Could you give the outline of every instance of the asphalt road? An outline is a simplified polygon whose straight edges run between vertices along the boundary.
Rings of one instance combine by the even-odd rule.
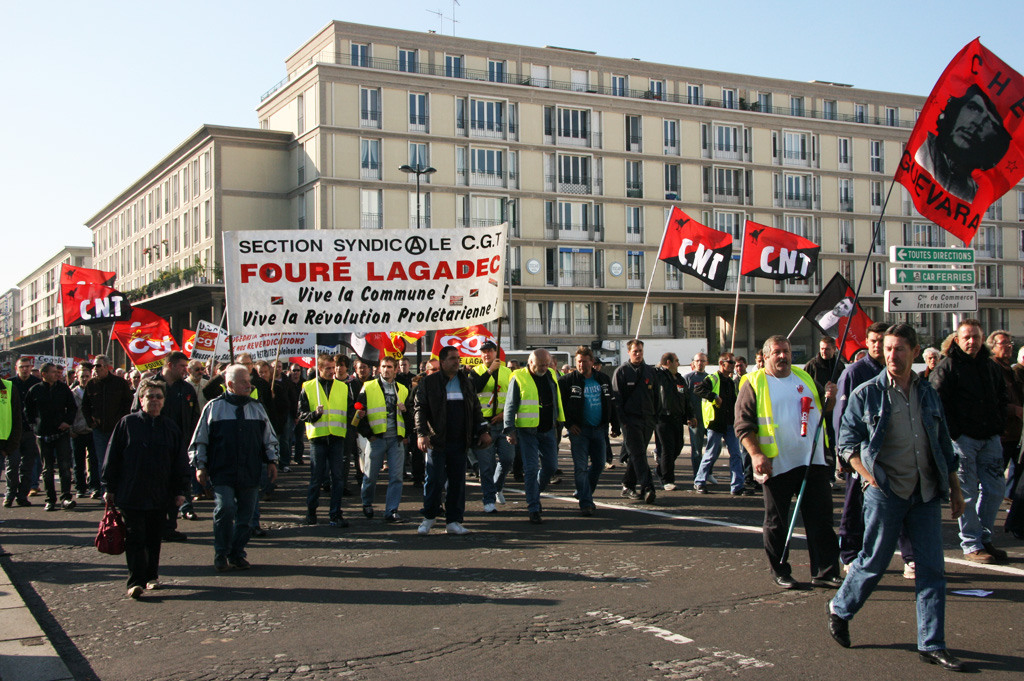
[[[903,579],[898,556],[871,600],[851,624],[854,648],[841,649],[825,629],[824,604],[831,590],[814,588],[780,592],[770,580],[760,538],[761,497],[732,498],[723,484],[706,497],[689,491],[690,474],[681,476],[683,491],[661,492],[654,507],[619,498],[621,466],[603,475],[595,517],[579,517],[569,476],[548,490],[543,526],[529,525],[522,495],[510,490],[498,516],[484,516],[477,487],[470,486],[465,537],[416,535],[420,495],[407,483],[401,510],[411,520],[400,526],[363,518],[351,496],[344,500],[351,528],[303,527],[305,465],[282,477],[277,499],[263,505],[264,524],[271,534],[248,545],[252,571],[218,574],[212,569],[211,502],[198,503],[199,522],[180,522],[190,541],[164,545],[161,574],[165,588],[134,602],[124,597],[124,558],[99,554],[92,545],[102,502],[83,499],[75,511],[44,513],[41,507],[2,509],[0,529],[4,566],[75,677],[108,681],[234,679],[558,679],[814,679],[863,678],[933,679],[945,672],[919,662],[915,650],[914,583]],[[946,636],[949,648],[988,678],[1019,678],[1024,665],[1024,544],[998,537],[1011,554],[1011,565],[995,569],[962,563],[953,522],[945,522],[948,588]],[[796,579],[808,579],[807,554],[799,539],[792,559]],[[987,597],[956,595],[962,588],[992,591]],[[572,470],[566,452],[561,452],[561,469]],[[836,491],[836,522],[842,502]]]

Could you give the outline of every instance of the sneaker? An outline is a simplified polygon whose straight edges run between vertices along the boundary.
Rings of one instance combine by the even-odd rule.
[[[285,473],[289,473],[291,472],[291,468],[288,466],[284,466],[283,468],[282,466],[281,472]]]
[[[620,495],[624,498],[632,500],[637,500],[640,498],[636,491],[632,489],[628,488],[624,486],[621,491]]]
[[[454,522],[446,524],[446,533],[450,535],[464,535],[469,533],[471,531],[468,530],[458,522]]]
[[[127,596],[132,599],[138,600],[142,596],[143,592],[143,587],[137,585],[130,587],[127,591]]]
[[[345,528],[349,527],[349,522],[342,516],[340,515],[330,519],[329,524],[332,527],[341,528]]]
[[[100,490],[96,489],[97,490],[92,490],[89,496],[93,499],[99,499],[102,497],[102,493]]]
[[[153,580],[146,583],[145,588],[147,590],[157,590],[162,588],[162,584],[157,580]]]
[[[666,483],[662,488],[666,491],[672,491],[676,489],[676,485],[673,483]]]
[[[405,522],[404,517],[400,516],[397,511],[391,511],[386,514],[384,519],[386,523],[401,523]]]
[[[652,485],[643,495],[643,501],[648,504],[654,504],[656,500],[656,493],[654,488]]]
[[[914,561],[910,561],[905,564],[903,571],[903,575],[904,579],[911,580],[916,579],[916,566]]]
[[[706,484],[695,484],[693,490],[700,494],[708,494],[708,489]]]
[[[372,519],[374,516],[374,511],[372,505],[363,505],[362,509],[364,516],[368,519]]]
[[[41,496],[43,493],[40,489],[36,488],[31,488],[28,493],[27,496]]]
[[[983,550],[977,550],[975,551],[964,554],[964,558],[968,561],[986,565],[995,563],[995,558],[990,554]]]
[[[496,494],[496,503],[499,505],[505,505],[506,501],[503,492],[499,491]]]
[[[841,567],[841,571],[843,575],[847,575],[849,573],[850,569],[850,564],[842,564]]]
[[[76,498],[86,498],[88,497],[88,493],[84,491],[80,491],[75,494]]]
[[[420,524],[417,530],[418,534],[423,535],[427,535],[435,524],[437,520],[433,519],[424,519]]]
[[[14,503],[14,499],[12,498],[5,498],[3,502],[3,507],[7,508],[11,508],[12,507]]]
[[[493,514],[498,512],[494,503],[488,503],[490,504],[485,504],[483,508],[484,512],[488,514]]]
[[[219,572],[225,572],[231,569],[225,556],[219,555],[215,557],[214,564],[215,569]]]
[[[228,561],[235,569],[240,570],[247,570],[251,568],[251,564],[243,557],[232,558],[234,559],[229,558]]]
[[[716,485],[718,484],[718,480],[712,475],[709,475],[706,482],[709,484]]]
[[[68,511],[72,510],[77,506],[77,502],[73,499],[68,499],[63,501],[61,505],[64,511]]]
[[[309,526],[317,525],[318,521],[316,512],[308,512],[303,521],[303,524]]]
[[[44,503],[44,510],[48,512],[57,510],[56,509],[56,505],[52,502],[48,501]]]
[[[199,519],[198,515],[196,514],[194,510],[186,510],[181,513],[181,518],[191,521],[195,521]]]

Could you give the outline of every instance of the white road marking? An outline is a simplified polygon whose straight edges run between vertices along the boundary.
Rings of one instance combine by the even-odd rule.
[[[603,620],[614,626],[626,628],[653,634],[658,637],[675,644],[683,644],[692,643],[693,639],[672,632],[662,628],[633,621],[624,617],[603,611],[593,611],[586,613],[588,616],[595,617]]]

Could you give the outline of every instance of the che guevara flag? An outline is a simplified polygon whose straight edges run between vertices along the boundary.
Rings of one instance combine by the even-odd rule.
[[[496,337],[483,325],[473,325],[468,327],[435,332],[431,355],[431,359],[439,359],[440,351],[447,346],[454,346],[459,350],[460,364],[471,366],[482,363],[482,354],[480,347],[484,342],[489,341],[497,343]],[[504,350],[499,347],[499,357],[501,361],[505,359]]]
[[[673,207],[666,224],[666,229],[659,255],[659,259],[703,281],[716,289],[724,290],[728,273],[728,264],[731,258],[733,239],[731,234],[713,229],[695,221],[677,207]]]
[[[740,274],[748,276],[766,278],[776,280],[784,280],[793,278],[806,279],[815,272],[820,246],[795,234],[747,220],[745,227]]]
[[[866,348],[867,328],[873,323],[860,306],[859,302],[855,304],[855,292],[847,280],[837,272],[804,314],[805,318],[823,334],[835,338],[838,344],[846,333],[846,339],[841,352],[843,360],[850,360],[859,349]]]
[[[894,178],[906,188],[919,212],[967,244],[972,240],[988,207],[1024,177],[1024,130],[1020,127],[1024,114],[1024,78],[975,39],[957,54],[943,72],[924,105],[909,139]]]
[[[165,358],[170,352],[179,350],[179,346],[172,335],[168,321],[155,313],[141,308],[134,308],[130,321],[114,323],[112,335],[117,339],[136,368],[140,370],[145,370],[162,366]]]
[[[402,333],[390,332],[370,332],[365,334],[349,333],[341,333],[339,342],[352,350],[358,358],[367,363],[373,365],[378,364],[380,360],[386,357],[390,357],[397,360],[404,356],[405,348],[405,341]]]
[[[60,287],[64,326],[85,325],[121,321],[130,319],[132,309],[126,298],[112,286],[116,276],[115,272],[110,272],[61,264]]]

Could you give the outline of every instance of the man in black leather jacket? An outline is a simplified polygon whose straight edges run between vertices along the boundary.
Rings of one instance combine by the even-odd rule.
[[[694,427],[696,424],[686,380],[677,372],[680,364],[678,357],[675,353],[669,352],[662,355],[660,364],[655,370],[655,388],[660,406],[655,427],[655,437],[658,452],[657,471],[666,491],[675,490],[675,464],[684,444],[684,436],[687,426]]]

